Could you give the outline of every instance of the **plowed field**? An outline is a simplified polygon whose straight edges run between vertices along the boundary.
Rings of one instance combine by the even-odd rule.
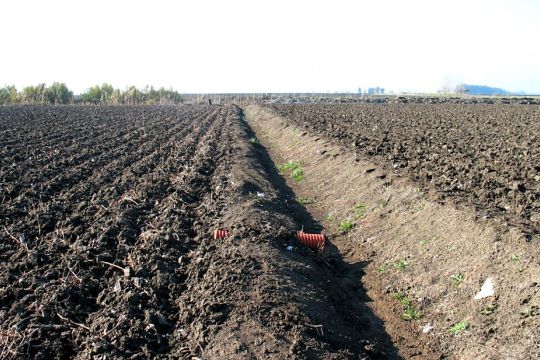
[[[450,199],[463,201],[476,207],[481,217],[496,217],[504,222],[521,227],[527,240],[532,240],[540,231],[540,107],[534,105],[470,104],[331,104],[327,105],[269,105],[270,109],[312,132],[337,140],[355,149],[359,156],[368,155],[387,165],[392,171],[406,175],[420,184],[433,196],[441,200]]]
[[[295,244],[292,236],[295,230],[317,226],[301,206],[290,201],[291,195],[262,148],[248,141],[252,135],[243,123],[241,110],[235,106],[163,107],[2,107],[0,113],[0,359],[129,358],[336,358],[391,357],[397,354],[379,321],[359,301],[362,289],[334,280],[362,270],[345,265],[335,251],[329,250],[324,258]],[[227,228],[231,234],[227,239],[213,240],[214,229]]]

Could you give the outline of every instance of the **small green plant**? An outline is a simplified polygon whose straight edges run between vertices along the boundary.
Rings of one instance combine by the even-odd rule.
[[[438,240],[438,236],[434,235],[436,236],[432,236],[429,238],[425,238],[420,241],[420,244],[424,246],[427,245],[428,245],[433,241],[434,241]]]
[[[382,273],[386,271],[387,269],[388,271],[388,265],[382,265],[376,268],[376,270],[377,272]]]
[[[290,170],[291,172],[290,177],[297,181],[300,181],[304,179],[303,170],[301,167],[299,162],[290,160],[289,161],[277,167],[281,175],[284,170]]]
[[[419,205],[418,206],[418,211],[420,211],[424,210],[426,206],[426,202],[425,201],[421,201]]]
[[[397,292],[392,296],[396,299],[403,305],[406,306],[411,306],[411,302],[408,298],[405,293],[401,292]]]
[[[523,317],[527,317],[539,315],[540,313],[539,309],[540,310],[538,306],[533,305],[533,306],[522,309],[521,312],[520,312]]]
[[[412,307],[407,307],[401,316],[402,319],[406,321],[418,320],[422,318],[423,314],[417,310]]]
[[[463,321],[459,322],[451,327],[449,331],[455,335],[458,335],[465,330],[469,329],[469,325],[466,321]]]
[[[401,292],[397,292],[392,296],[396,299],[404,306],[404,310],[402,314],[401,315],[401,319],[407,321],[411,321],[420,319],[423,316],[421,312],[415,309],[412,305],[412,304],[411,300],[407,297],[405,293]]]
[[[290,146],[294,148],[298,147],[301,143],[301,142],[297,140],[292,140],[294,141],[291,141],[290,145],[292,145]]]
[[[333,219],[333,214],[331,213],[329,213],[325,215],[325,220],[329,221]]]
[[[294,170],[298,168],[300,168],[300,163],[296,161],[290,160],[283,164],[282,164],[278,167],[280,171],[281,170]]]
[[[303,205],[312,204],[315,202],[314,199],[308,198],[298,198],[297,200],[299,204]]]
[[[512,253],[511,260],[515,262],[519,262],[521,259],[521,257],[519,255],[513,254]]]
[[[296,181],[298,182],[302,180],[303,180],[304,176],[303,173],[303,169],[299,168],[297,168],[293,170],[290,176]]]
[[[405,260],[400,260],[394,264],[394,267],[399,270],[405,270],[409,264],[410,263]]]
[[[339,228],[342,232],[346,233],[350,231],[353,227],[354,224],[349,220],[344,220],[339,224]]]
[[[490,304],[491,305],[487,305],[483,308],[480,311],[481,314],[486,316],[490,315],[494,313],[496,307],[494,305]]]
[[[364,217],[366,213],[366,205],[362,203],[358,203],[353,209],[354,219],[356,220],[360,219]]]
[[[458,273],[451,275],[450,278],[455,286],[457,287],[460,286],[463,281],[464,281],[465,277],[462,273]]]
[[[260,141],[257,139],[259,138],[253,137],[249,139],[249,143],[253,144],[254,145],[260,145]]]

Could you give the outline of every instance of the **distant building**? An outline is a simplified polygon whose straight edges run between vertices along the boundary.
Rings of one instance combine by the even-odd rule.
[[[384,94],[385,89],[380,87],[371,87],[367,89],[367,94],[370,95],[380,95]]]
[[[358,90],[358,94],[365,95],[382,95],[385,93],[385,89],[380,87],[372,87],[365,89],[363,89],[359,87]]]

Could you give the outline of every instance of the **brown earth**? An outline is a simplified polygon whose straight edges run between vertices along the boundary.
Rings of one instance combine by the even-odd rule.
[[[247,115],[257,134],[244,123],[242,110],[235,106],[157,106],[81,107],[22,106],[0,108],[0,359],[99,358],[183,358],[190,359],[237,358],[350,359],[386,358],[515,359],[539,358],[539,254],[535,241],[523,241],[522,232],[531,230],[532,217],[495,213],[495,219],[478,217],[478,209],[440,204],[445,194],[427,198],[419,186],[382,162],[373,162],[340,145],[257,108],[248,108]],[[331,241],[322,254],[305,248],[294,240],[293,232],[300,229],[328,234]],[[471,299],[488,276],[494,278],[496,295],[479,301]],[[304,179],[294,182],[286,170],[275,167],[288,160],[300,160]],[[231,237],[216,241],[211,237],[215,228],[230,229]],[[406,300],[420,318],[404,320]],[[455,336],[448,330],[461,321],[468,327]],[[353,225],[349,231],[339,230],[344,219]],[[264,147],[248,140],[260,136]],[[420,329],[427,324],[434,328],[426,334]]]
[[[397,351],[380,321],[366,304],[366,294],[357,280],[362,276],[365,262],[346,263],[332,245],[323,255],[301,247],[291,237],[296,229],[319,230],[321,226],[296,201],[263,148],[247,141],[253,135],[243,122],[241,110],[235,106],[135,107],[51,107],[0,107],[0,359],[128,358],[133,359],[160,358],[258,358],[293,359],[398,358]],[[213,230],[219,227],[231,230],[231,237],[217,241],[212,238]]]
[[[450,95],[440,94],[431,96],[421,95],[365,95],[346,93],[322,93],[318,94],[314,93],[268,93],[260,94],[254,93],[252,94],[193,94],[184,96],[184,103],[199,105],[204,105],[209,103],[222,105],[227,104],[239,104],[246,106],[257,104],[354,104],[509,104],[532,105],[540,105],[540,97],[536,96],[488,96],[466,95]]]
[[[455,201],[473,206],[477,209],[479,217],[494,217],[505,224],[515,225],[522,229],[525,240],[540,239],[540,141],[540,107],[535,105],[437,104],[433,105],[415,104],[329,104],[325,105],[274,105],[269,108],[287,118],[295,124],[329,139],[334,139],[363,156],[368,156],[391,167],[394,173],[408,176],[439,201]]]
[[[394,172],[394,168],[378,161],[380,157],[369,158],[357,153],[349,146],[345,147],[327,131],[314,129],[310,123],[298,123],[258,107],[249,107],[246,111],[248,122],[278,165],[292,160],[300,164],[304,178],[296,182],[285,169],[284,173],[298,198],[325,227],[324,231],[349,263],[366,262],[365,275],[356,279],[367,291],[366,303],[383,322],[386,330],[403,358],[434,359],[525,359],[540,358],[540,312],[540,291],[540,251],[536,243],[524,241],[521,226],[502,225],[497,219],[478,218],[476,209],[461,205],[441,204],[439,199],[424,193],[418,183]],[[489,276],[494,281],[495,295],[479,300],[472,299]],[[340,225],[347,220],[353,227],[345,232]],[[287,111],[308,111],[302,107],[298,109],[287,107]],[[452,332],[458,324],[463,325],[463,330]],[[313,123],[323,122],[313,113]],[[423,328],[429,325],[431,329],[424,333]]]

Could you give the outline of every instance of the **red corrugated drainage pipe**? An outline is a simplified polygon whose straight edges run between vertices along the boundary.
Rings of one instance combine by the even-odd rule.
[[[214,239],[216,240],[228,237],[229,236],[229,232],[228,230],[220,229],[216,229],[214,233]]]
[[[304,245],[308,247],[316,250],[320,250],[324,249],[325,245],[325,236],[322,234],[314,234],[306,233],[302,231],[298,231],[297,233],[296,231],[296,237],[299,242]]]

